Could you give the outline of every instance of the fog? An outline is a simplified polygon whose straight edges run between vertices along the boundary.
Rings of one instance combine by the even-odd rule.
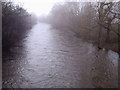
[[[94,2],[70,2],[66,0],[62,2],[55,0],[48,1],[46,0],[43,1],[39,0],[18,0],[4,0],[6,1],[1,3],[2,7],[2,71],[3,69],[2,76],[2,88],[118,88],[118,63],[120,52],[120,30],[118,26],[120,24],[118,20],[120,13],[118,7],[119,3],[109,2],[98,2],[92,3]],[[15,1],[11,3],[10,1]]]
[[[18,3],[22,5],[24,9],[25,8],[29,13],[33,13],[37,15],[38,16],[42,16],[40,15],[44,16],[42,15],[48,15],[52,8],[56,2],[60,2],[64,0],[13,0],[14,3],[18,4]]]

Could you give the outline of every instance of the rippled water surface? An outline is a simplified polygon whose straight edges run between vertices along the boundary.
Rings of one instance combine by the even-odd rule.
[[[100,87],[98,88],[111,87],[118,87],[118,54],[112,51],[100,50],[99,50],[93,45],[75,37],[74,33],[71,32],[66,30],[59,30],[53,29],[50,25],[41,23],[39,23],[33,27],[30,31],[27,36],[23,41],[23,42],[16,47],[12,49],[12,53],[8,54],[10,55],[3,59],[5,59],[10,60],[4,63],[3,64],[3,88],[57,88],[93,88]]]

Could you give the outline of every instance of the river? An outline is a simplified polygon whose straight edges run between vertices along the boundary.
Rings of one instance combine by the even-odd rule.
[[[2,84],[3,88],[117,88],[118,86],[118,58],[119,58],[118,54],[110,50],[108,51],[104,50],[106,49],[99,50],[92,44],[75,37],[73,33],[67,30],[58,30],[54,29],[48,24],[42,23],[38,23],[31,29],[27,35],[27,36],[22,42],[22,43],[12,49],[12,53],[10,53],[8,57],[4,58],[8,60],[2,65],[3,74],[2,79],[3,77],[3,82]]]

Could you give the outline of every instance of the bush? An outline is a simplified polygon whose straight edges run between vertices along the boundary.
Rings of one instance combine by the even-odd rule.
[[[28,29],[30,29],[32,26],[33,25],[35,24],[35,20],[33,23],[32,20],[31,15],[23,8],[21,6],[13,4],[12,2],[2,2],[2,46],[3,52],[5,51],[9,51],[11,47],[12,47],[21,40],[23,39]]]

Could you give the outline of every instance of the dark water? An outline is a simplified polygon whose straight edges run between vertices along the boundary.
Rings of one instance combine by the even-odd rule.
[[[72,32],[65,30],[58,30],[52,29],[50,25],[41,23],[39,23],[33,27],[30,31],[27,36],[23,41],[23,42],[16,47],[12,49],[12,53],[8,54],[10,55],[3,59],[6,59],[10,61],[3,63],[3,88],[57,88],[89,88],[102,87],[100,88],[109,87],[114,87],[114,88],[118,87],[118,54],[112,51],[108,51],[108,52],[103,49],[103,50],[98,51],[96,47],[89,43],[85,42],[80,39],[76,38]]]

